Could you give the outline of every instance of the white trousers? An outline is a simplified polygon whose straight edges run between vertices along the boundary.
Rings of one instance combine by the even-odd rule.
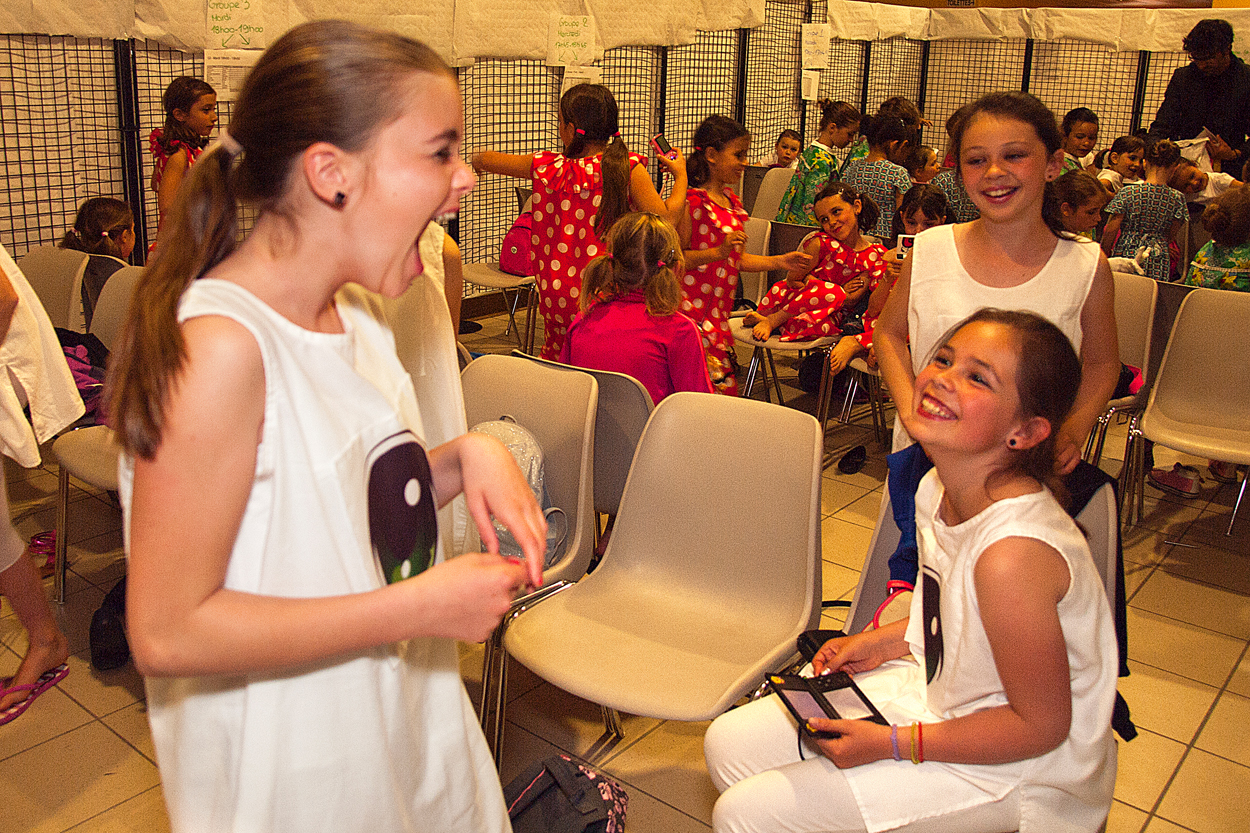
[[[862,833],[867,830],[850,787],[841,771],[811,744],[803,744],[801,754],[795,721],[774,694],[725,713],[713,722],[705,735],[705,755],[710,776],[721,794],[713,811],[713,829],[719,833]],[[1014,790],[1001,800],[969,809],[948,812],[895,829],[909,833],[1003,833],[1017,830],[1020,822],[1018,793]],[[957,777],[935,766],[934,777]]]

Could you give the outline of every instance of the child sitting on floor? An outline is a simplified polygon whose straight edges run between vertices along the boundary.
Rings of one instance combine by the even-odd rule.
[[[655,214],[637,212],[624,215],[612,227],[605,242],[608,253],[592,261],[582,273],[582,312],[571,322],[561,355],[561,362],[581,367],[623,373],[641,381],[656,404],[669,394],[680,391],[713,392],[697,326],[691,319],[677,311],[681,301],[680,275],[684,272],[681,246],[674,228]]]

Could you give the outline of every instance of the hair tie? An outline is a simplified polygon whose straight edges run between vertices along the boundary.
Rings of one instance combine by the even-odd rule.
[[[107,230],[105,230],[101,232],[101,237],[105,238],[109,238],[111,233]]]
[[[664,259],[659,259],[656,264],[657,268],[664,268],[667,264]]]
[[[704,148],[703,146],[695,146],[693,149],[693,153],[697,153],[705,149]]]
[[[621,131],[618,129],[612,134],[612,138],[621,138]]]
[[[578,135],[584,136],[585,135],[585,131],[584,130],[580,128],[576,128],[575,130],[575,134]]]
[[[229,156],[235,157],[242,153],[243,149],[242,145],[224,129],[219,130],[218,142],[222,148],[226,151]]]

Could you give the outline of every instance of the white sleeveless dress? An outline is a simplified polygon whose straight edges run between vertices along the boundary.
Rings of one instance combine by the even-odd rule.
[[[1025,283],[1009,288],[989,287],[974,280],[961,263],[954,241],[954,225],[942,225],[917,234],[911,257],[913,264],[909,294],[908,327],[913,373],[918,374],[947,331],[973,313],[984,307],[1033,312],[1055,324],[1069,339],[1079,355],[1083,336],[1080,318],[1098,266],[1100,249],[1093,242],[1059,239],[1049,260],[1039,273]],[[912,442],[896,419],[894,450],[899,450]]]
[[[841,771],[850,785],[869,831],[886,831],[907,823],[994,801],[1016,789],[1020,804],[1020,833],[1094,833],[1105,819],[1111,803],[1116,773],[1116,748],[1110,724],[1116,691],[1118,656],[1111,614],[1104,587],[1079,528],[1046,490],[996,502],[964,523],[948,527],[937,514],[944,491],[935,469],[923,477],[916,497],[921,573],[912,599],[906,636],[912,655],[856,677],[858,684],[888,719],[904,728],[913,721],[946,720],[1008,703],[979,612],[973,573],[979,556],[993,543],[1007,537],[1033,538],[1054,547],[1067,563],[1071,582],[1057,609],[1065,638],[1072,696],[1072,715],[1068,736],[1057,748],[1039,757],[1006,764],[983,765],[881,761]]]
[[[233,676],[147,679],[149,717],[173,828],[180,831],[509,831],[497,776],[460,678],[455,642],[439,639],[414,639],[285,671]],[[398,443],[411,450],[423,431],[411,380],[400,365],[377,298],[349,285],[336,298],[345,334],[314,333],[296,326],[236,284],[201,278],[182,297],[179,319],[218,314],[243,324],[261,345],[267,399],[254,481],[228,567],[225,587],[245,592],[295,598],[366,592],[381,586],[379,517],[388,536],[407,528],[423,540],[436,561],[443,557],[433,527],[413,521],[430,502],[411,492],[379,512],[376,484],[381,461]],[[122,462],[122,491],[128,536],[133,463]]]

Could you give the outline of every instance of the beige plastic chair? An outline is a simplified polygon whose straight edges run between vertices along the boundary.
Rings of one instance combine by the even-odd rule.
[[[869,408],[873,423],[874,437],[880,445],[886,446],[889,441],[891,424],[887,420],[883,387],[879,371],[869,366],[864,358],[858,356],[849,362],[850,377],[839,418],[839,422],[850,423],[856,397],[861,386],[866,390],[869,400]]]
[[[614,710],[664,719],[695,721],[715,717],[758,684],[763,673],[783,667],[794,654],[796,637],[819,621],[821,590],[820,497],[822,436],[812,416],[752,400],[678,392],[658,404],[645,430],[623,495],[616,529],[601,564],[583,580],[514,615],[503,639],[507,652],[543,678],[572,693]],[[725,472],[739,466],[744,447],[787,474],[774,480],[764,501],[748,478],[725,478]]]
[[[765,256],[769,252],[771,224],[768,220],[751,216],[746,222],[745,229],[748,238],[743,253]],[[743,298],[758,306],[769,286],[767,272],[750,272],[742,271],[739,275]]]
[[[535,278],[531,276],[516,276],[501,270],[498,261],[463,264],[463,275],[465,282],[500,291],[509,317],[509,324],[505,331],[505,335],[512,331],[519,349],[532,353],[536,324],[536,316],[538,301]],[[517,323],[515,314],[523,291],[528,295],[524,333]],[[517,187],[518,199],[521,203],[521,214],[532,206],[532,195],[529,190]],[[513,294],[509,301],[510,290]]]
[[[563,558],[544,572],[544,587],[562,581],[577,581],[586,573],[594,554],[596,519],[594,509],[593,455],[599,384],[590,374],[544,366],[536,362],[514,356],[484,355],[468,364],[461,375],[468,426],[508,415],[535,436],[544,454],[544,484],[553,505],[564,510],[570,524]],[[506,688],[507,663],[501,648],[505,621],[485,644],[480,712],[484,727],[488,727],[490,716],[501,708],[502,693]]]
[[[731,330],[735,343],[753,348],[745,380],[741,387],[742,396],[750,397],[757,377],[762,369],[766,400],[772,402],[769,390],[770,379],[780,404],[785,404],[773,354],[776,351],[797,356],[812,350],[822,349],[834,345],[837,339],[831,336],[807,341],[784,342],[775,334],[763,342],[755,340],[751,327],[744,325],[741,317],[730,321]],[[823,365],[818,397],[817,414],[823,431],[827,422],[830,394],[830,386],[828,362]]]
[[[636,379],[626,374],[567,365],[519,353],[514,351],[513,355],[559,370],[586,373],[594,377],[598,384],[598,403],[596,412],[593,467],[594,471],[594,508],[596,513],[611,517],[617,514],[627,478],[640,438],[654,407],[647,389]]]
[[[60,248],[53,246],[42,246],[30,250],[16,263],[43,305],[53,326],[80,332],[86,332],[85,319],[82,308],[81,291],[83,276],[89,257],[85,252]]]
[[[757,192],[750,216],[770,221],[775,220],[779,210],[781,201],[795,172],[792,168],[772,168],[765,174]]]
[[[59,468],[54,569],[54,596],[58,603],[64,603],[67,568],[69,489],[71,475],[93,487],[108,491],[118,491],[118,466],[120,447],[116,444],[114,432],[107,426],[97,425],[67,431],[55,439],[50,448]],[[129,266],[119,270],[108,279],[97,302],[93,316],[91,330],[110,350],[125,320],[135,285],[143,273],[143,267]]]
[[[1202,458],[1242,465],[1250,464],[1250,362],[1250,293],[1200,288],[1188,293],[1181,305],[1145,409],[1130,422],[1125,461],[1120,482],[1126,526],[1141,518],[1145,474],[1145,441],[1150,441]],[[1231,533],[1247,485],[1244,476],[1227,534]]]
[[[1115,296],[1115,312],[1120,361],[1124,364],[1140,368],[1145,376],[1143,385],[1137,394],[1111,400],[1087,440],[1083,459],[1096,466],[1100,462],[1107,432],[1111,421],[1117,413],[1140,411],[1144,406],[1150,391],[1151,384],[1149,361],[1155,311],[1158,297],[1158,283],[1151,278],[1130,273],[1114,272]]]
[[[888,597],[889,560],[898,546],[900,533],[893,519],[892,506],[887,489],[883,496],[878,518],[843,630],[847,634],[858,633],[872,626],[875,614]],[[1076,521],[1086,533],[1091,553],[1113,610],[1116,604],[1118,521],[1115,490],[1108,484],[1100,488],[1077,516]],[[886,609],[893,613],[906,613],[899,600]],[[884,616],[882,625],[890,621]],[[895,604],[901,605],[896,611]]]

